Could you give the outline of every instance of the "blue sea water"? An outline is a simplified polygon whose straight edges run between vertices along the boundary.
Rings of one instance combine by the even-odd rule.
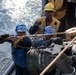
[[[33,23],[36,21],[37,17],[41,16],[41,8],[42,10],[41,5],[41,0],[35,0],[37,1],[33,0],[0,0],[0,35],[3,34],[14,34],[15,32],[15,28],[16,24],[21,23],[25,23],[27,27],[28,30],[32,24],[33,26]],[[6,42],[2,44],[0,44],[0,65],[2,62],[3,61],[7,58],[10,58],[11,54],[11,44],[10,44]]]

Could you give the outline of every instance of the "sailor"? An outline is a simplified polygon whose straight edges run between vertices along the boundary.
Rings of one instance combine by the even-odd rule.
[[[53,16],[61,22],[60,24],[59,31],[60,32],[64,32],[65,31],[67,26],[66,25],[66,13],[67,7],[68,3],[67,5],[67,0],[48,0],[48,2],[53,4],[55,8],[55,13],[54,11]],[[64,35],[59,35],[61,36],[65,38]],[[42,7],[44,7],[43,5]],[[46,1],[47,0],[45,0],[45,1]],[[42,3],[43,3],[43,2],[42,1]]]
[[[55,30],[52,26],[46,26],[43,31],[43,34],[47,34],[46,35],[42,37],[38,40],[35,42],[34,47],[38,47],[44,45],[44,44],[49,45],[52,43],[49,41],[51,37],[52,39],[53,35],[50,34],[54,34]],[[49,35],[48,36],[48,34],[49,34]],[[45,41],[46,41],[46,42],[45,43]]]
[[[0,38],[0,42],[2,43],[6,41],[11,43],[12,45],[11,49],[12,47],[12,56],[15,66],[16,74],[14,75],[29,75],[27,70],[26,63],[26,54],[29,49],[31,46],[32,45],[31,42],[30,38],[26,37],[23,38],[19,41],[18,41],[17,45],[19,46],[14,46],[14,42],[16,41],[13,41],[14,37],[18,36],[17,37],[19,36],[20,37],[24,35],[26,35],[26,30],[27,32],[26,27],[26,25],[22,23],[21,23],[17,25],[15,30],[17,34],[18,35],[14,36],[11,40],[10,37],[11,39],[10,35],[2,35]],[[19,38],[15,39],[17,42],[18,39]],[[5,41],[5,39],[6,39],[6,40]],[[29,48],[26,48],[27,47]]]
[[[55,32],[58,32],[60,24],[60,20],[59,22],[56,18],[52,17],[52,13],[56,10],[54,10],[54,5],[51,3],[47,3],[49,4],[46,4],[44,8],[45,16],[43,16],[37,19],[37,20],[34,24],[29,30],[30,35],[31,34],[38,33],[36,34],[41,34],[43,30],[46,26],[52,26],[55,30]]]
[[[55,31],[55,29],[51,26],[46,26],[43,31],[44,32],[42,33],[47,35],[43,36],[43,39],[36,40],[38,41],[36,42],[35,42],[34,46],[35,48],[39,48],[40,49],[41,47],[44,49],[42,50],[30,50],[27,55],[28,57],[28,62],[26,63],[30,63],[28,65],[29,72],[30,70],[31,75],[39,75],[39,74],[42,70],[43,68],[47,66],[47,62],[49,64],[56,56],[62,49],[62,47],[63,41],[59,38],[52,38],[53,36],[52,35]],[[68,57],[64,52],[61,56],[54,64],[45,75],[55,75],[56,71],[57,68],[61,73],[61,75],[75,75],[75,69],[76,68],[72,67],[72,62],[70,61],[72,61],[70,57]],[[35,72],[32,72],[32,68],[33,70]],[[42,47],[46,47],[47,48],[44,48]],[[34,56],[34,60],[33,58]],[[33,69],[32,67],[33,65]],[[59,73],[58,75],[60,75]],[[48,48],[49,47],[51,48]],[[30,64],[32,65],[29,65]],[[35,74],[32,74],[33,73]]]

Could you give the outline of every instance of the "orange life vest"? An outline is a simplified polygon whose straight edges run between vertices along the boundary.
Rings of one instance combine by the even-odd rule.
[[[43,29],[46,27],[46,22],[45,19],[46,19],[46,17],[41,17],[41,18],[38,18],[38,21],[41,21],[41,25],[39,25],[39,27],[38,27],[38,34],[42,34]],[[56,18],[52,17],[52,22],[50,23],[50,26],[53,26],[54,27],[55,26],[55,32],[58,32],[58,30],[60,25],[60,21],[58,21]],[[56,24],[56,25],[55,25]]]
[[[54,0],[56,1],[52,0],[48,0],[48,2],[50,2],[55,6],[55,10],[57,10],[61,8],[62,8],[64,0]],[[64,17],[66,13],[66,9],[63,10],[56,13],[58,14],[55,16],[54,17],[58,19],[60,19]]]

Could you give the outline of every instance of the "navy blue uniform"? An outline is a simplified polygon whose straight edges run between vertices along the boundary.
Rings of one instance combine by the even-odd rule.
[[[5,38],[9,37],[9,35],[7,34],[3,35],[0,37],[0,42],[1,44],[6,41],[12,44],[11,47],[12,45],[12,57],[15,65],[16,71],[16,75],[29,75],[27,70],[26,59],[26,55],[28,51],[32,45],[30,38],[26,37],[19,41],[16,47],[14,47],[13,42],[12,40],[8,39],[5,40]]]
[[[20,41],[18,45],[22,46],[23,47],[19,47],[19,46],[15,48],[12,44],[12,54],[13,60],[15,64],[16,70],[16,75],[29,75],[27,70],[26,63],[26,54],[32,44],[31,45],[31,40],[27,37],[25,38],[24,39]],[[29,48],[26,48],[27,47]]]

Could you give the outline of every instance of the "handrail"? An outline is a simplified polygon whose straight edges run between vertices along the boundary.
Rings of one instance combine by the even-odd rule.
[[[7,65],[10,61],[12,59],[9,59],[5,65],[3,65],[3,66],[0,70],[0,74],[2,71]]]
[[[4,71],[3,75],[11,75],[12,71],[13,73],[14,66],[14,62],[12,62],[5,72]]]

